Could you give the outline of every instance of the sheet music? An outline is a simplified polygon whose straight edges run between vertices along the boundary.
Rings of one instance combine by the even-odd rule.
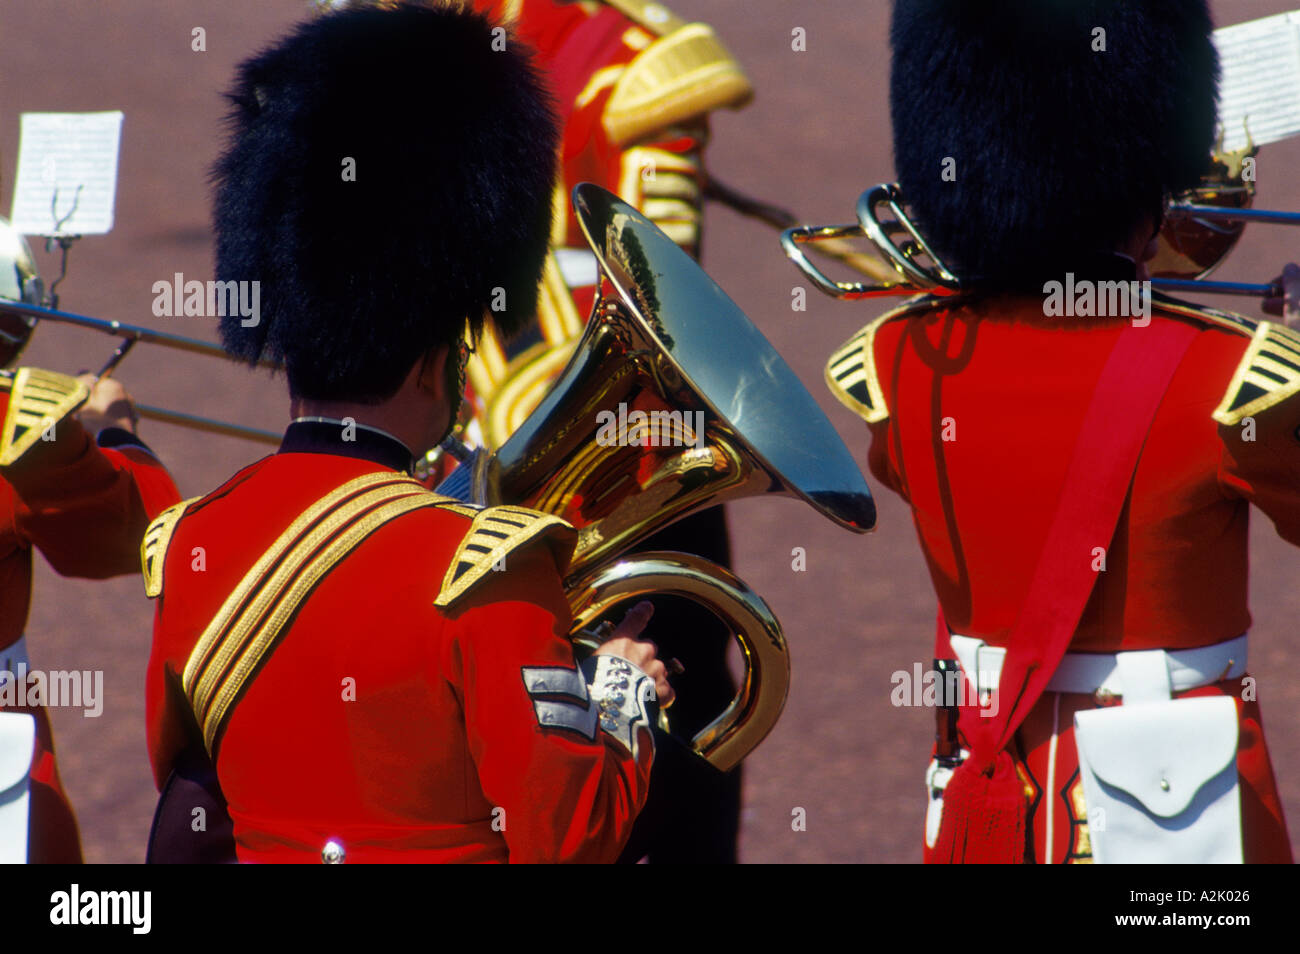
[[[1265,144],[1287,138],[1300,132],[1300,11],[1293,11],[1219,29],[1214,32],[1214,41],[1221,59],[1219,119],[1225,130],[1224,148],[1230,151],[1243,147],[1246,142],[1246,122],[1255,144]]]
[[[21,134],[11,221],[19,233],[31,235],[82,235],[107,233],[112,228],[123,112],[115,111],[91,113],[22,113]]]

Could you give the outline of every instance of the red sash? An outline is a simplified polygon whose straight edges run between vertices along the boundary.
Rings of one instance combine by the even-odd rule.
[[[1022,863],[1027,855],[1027,797],[1007,746],[1044,691],[1066,652],[1096,582],[1093,549],[1112,540],[1133,479],[1140,453],[1158,408],[1176,370],[1198,332],[1192,324],[1174,320],[1158,320],[1144,326],[1129,325],[1121,332],[1100,376],[1081,427],[1049,531],[1020,614],[1011,631],[999,682],[996,715],[984,717],[978,707],[962,706],[958,727],[971,754],[955,772],[946,786],[940,832],[927,860],[940,863]],[[949,630],[939,609],[936,657],[952,657]]]

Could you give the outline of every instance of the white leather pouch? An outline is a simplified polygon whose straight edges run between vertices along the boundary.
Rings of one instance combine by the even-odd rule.
[[[1095,863],[1241,863],[1243,859],[1237,765],[1238,722],[1235,703],[1231,697],[1217,696],[1130,704],[1075,713],[1074,727]]]
[[[0,864],[26,863],[28,851],[29,776],[35,745],[36,724],[34,717],[25,713],[0,712]]]

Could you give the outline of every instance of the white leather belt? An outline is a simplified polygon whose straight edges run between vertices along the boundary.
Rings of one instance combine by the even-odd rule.
[[[1099,701],[1122,696],[1129,702],[1169,699],[1172,693],[1208,685],[1245,674],[1247,660],[1247,636],[1195,649],[1131,651],[1116,653],[1066,653],[1048,685],[1047,692],[1096,694]],[[997,687],[1006,653],[1004,648],[990,646],[980,639],[952,634],[950,642],[964,672],[974,679],[981,695]]]
[[[14,673],[16,678],[20,664],[30,669],[29,659],[27,654],[25,636],[19,638],[16,642],[6,647],[0,648],[0,673],[8,672]]]

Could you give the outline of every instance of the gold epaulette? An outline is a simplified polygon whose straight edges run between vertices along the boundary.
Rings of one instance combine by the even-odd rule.
[[[89,390],[74,377],[32,368],[22,368],[11,374],[0,374],[0,388],[9,392],[8,404],[0,431],[0,467],[12,465],[40,440],[43,433],[77,409],[89,396]]]
[[[724,107],[738,108],[748,103],[754,91],[746,75],[709,26],[702,23],[683,23],[657,3],[637,3],[610,4],[660,35],[627,65],[614,85],[602,118],[607,134],[616,146],[624,146],[645,139],[653,134]],[[652,22],[645,22],[646,11],[656,8],[668,16],[656,25],[673,27],[662,31]],[[628,12],[630,7],[641,8],[641,19]]]
[[[1220,403],[1212,415],[1214,420],[1224,425],[1236,425],[1244,418],[1266,410],[1300,392],[1300,333],[1281,325],[1263,321],[1258,323],[1251,341],[1236,370]]]
[[[150,598],[155,598],[162,593],[163,571],[167,550],[177,524],[189,505],[202,498],[195,497],[183,501],[164,510],[149,525],[142,540],[141,547],[141,559],[146,595]]]
[[[434,605],[445,608],[463,597],[495,570],[504,570],[506,555],[550,533],[554,533],[562,570],[576,541],[576,531],[566,522],[560,518],[522,507],[508,506],[495,506],[476,511],[465,509],[474,516],[468,532],[461,542],[448,568]]]
[[[1251,339],[1212,418],[1220,424],[1234,425],[1289,398],[1300,391],[1300,333],[1282,325],[1156,295],[1152,303],[1164,313],[1182,317],[1241,335]]]
[[[889,418],[889,412],[876,370],[873,347],[875,333],[886,322],[905,316],[920,308],[930,307],[934,299],[921,299],[890,310],[866,326],[832,354],[825,369],[825,379],[831,393],[842,403],[869,423],[876,423]]]

